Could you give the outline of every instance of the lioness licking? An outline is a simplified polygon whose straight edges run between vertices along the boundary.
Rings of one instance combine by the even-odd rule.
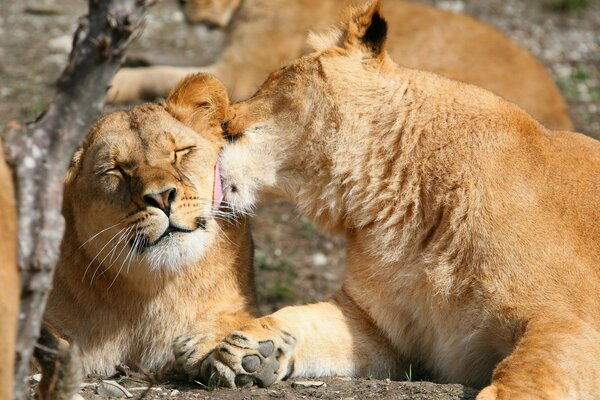
[[[535,58],[496,29],[471,17],[425,5],[395,0],[388,0],[384,8],[390,27],[389,53],[394,60],[405,66],[434,72],[450,78],[483,87],[522,107],[551,129],[573,129],[566,104],[554,82]],[[117,73],[107,97],[108,101],[123,102],[166,95],[177,82],[191,72],[208,72],[222,80],[234,100],[245,99],[254,93],[270,72],[307,52],[306,37],[309,31],[321,30],[335,23],[346,6],[362,2],[357,0],[187,0],[182,4],[187,20],[196,23],[204,23],[226,29],[228,39],[221,56],[215,63],[201,68],[183,68],[156,65],[145,68],[123,68]]]
[[[238,211],[250,210],[264,193],[273,194],[293,200],[303,212],[325,228],[345,232],[348,244],[346,277],[340,292],[330,302],[284,309],[251,322],[226,338],[203,364],[201,374],[217,376],[229,386],[267,385],[290,376],[365,375],[398,377],[409,364],[422,366],[432,379],[484,388],[478,399],[600,399],[600,142],[576,133],[549,131],[518,107],[485,90],[428,73],[396,66],[385,51],[387,26],[378,1],[352,11],[342,28],[312,39],[315,51],[271,74],[252,99],[233,105],[225,129],[235,140],[223,150],[221,158],[224,198]]]
[[[217,81],[205,75],[197,75],[185,80],[173,90],[165,104],[143,104],[128,111],[111,113],[95,123],[81,149],[75,155],[65,180],[64,213],[66,229],[54,283],[46,314],[46,321],[69,340],[76,342],[81,350],[84,372],[110,375],[119,364],[157,373],[177,360],[185,370],[204,358],[215,343],[236,327],[255,315],[255,299],[251,239],[246,218],[231,223],[220,218],[221,191],[217,156],[224,141],[221,126],[228,104],[225,88]]]

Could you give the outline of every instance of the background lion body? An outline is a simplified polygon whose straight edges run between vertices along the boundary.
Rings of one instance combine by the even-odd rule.
[[[565,102],[551,78],[531,55],[494,28],[467,16],[446,11],[429,6],[397,1],[387,1],[384,8],[390,27],[389,53],[400,65],[435,72],[450,78],[477,85],[492,91],[524,108],[545,125],[553,129],[571,130],[572,126]],[[119,72],[108,95],[108,101],[130,101],[149,96],[164,96],[172,86],[190,72],[201,71],[211,73],[224,82],[234,100],[246,98],[253,94],[270,72],[310,50],[306,43],[307,32],[322,30],[337,22],[341,11],[350,3],[356,4],[361,1],[337,0],[333,1],[311,0],[245,0],[241,2],[226,0],[209,1],[190,0],[184,8],[188,19],[195,22],[206,21],[214,24],[218,19],[230,24],[228,44],[219,60],[215,64],[202,68],[153,67],[136,69],[126,68]]]

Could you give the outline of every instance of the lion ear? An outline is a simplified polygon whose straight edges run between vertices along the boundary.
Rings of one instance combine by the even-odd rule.
[[[190,127],[200,133],[212,133],[221,135],[220,127],[225,118],[229,105],[229,100],[226,89],[222,83],[214,77],[208,74],[197,73],[188,76],[178,83],[171,91],[165,103],[168,112],[184,124]]]
[[[344,45],[348,49],[359,49],[365,53],[376,58],[382,57],[386,50],[387,28],[387,21],[381,16],[382,0],[372,0],[370,4],[367,4],[363,7],[351,11],[348,18],[348,22]]]
[[[64,183],[67,184],[71,184],[78,174],[81,167],[81,162],[83,155],[84,150],[81,146],[78,150],[76,150],[72,157],[68,168],[65,176]]]

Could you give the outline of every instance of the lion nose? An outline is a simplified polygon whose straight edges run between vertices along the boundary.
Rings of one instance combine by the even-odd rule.
[[[175,200],[176,192],[176,188],[168,188],[168,189],[159,193],[148,193],[143,196],[144,201],[148,206],[155,207],[161,209],[168,217],[169,215],[172,202]]]

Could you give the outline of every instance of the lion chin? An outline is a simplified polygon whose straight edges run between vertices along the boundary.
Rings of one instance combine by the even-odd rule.
[[[150,271],[154,272],[163,271],[173,273],[177,273],[187,266],[202,261],[211,245],[213,241],[211,236],[205,233],[196,232],[184,233],[177,232],[173,233],[169,233],[157,243],[141,250],[142,256],[140,263]]]

